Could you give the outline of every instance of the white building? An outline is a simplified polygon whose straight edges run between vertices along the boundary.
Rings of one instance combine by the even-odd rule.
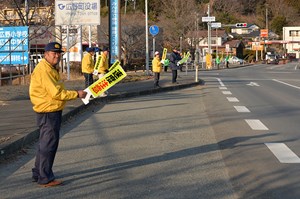
[[[286,43],[285,46],[287,54],[288,53],[294,53],[296,56],[296,58],[300,58],[300,52],[299,54],[300,48],[300,27],[298,26],[296,27],[283,27],[283,41],[287,42]]]

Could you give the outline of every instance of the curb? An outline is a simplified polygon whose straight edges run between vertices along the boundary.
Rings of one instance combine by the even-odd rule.
[[[83,104],[72,110],[62,115],[62,126],[73,117],[75,117],[79,113],[85,112],[90,107],[97,104],[104,102],[104,103],[120,99],[140,96],[153,94],[157,93],[177,90],[191,87],[204,84],[204,81],[200,79],[199,82],[195,82],[191,83],[174,85],[156,89],[145,90],[134,92],[125,93],[119,94],[112,94],[104,98],[98,98],[94,99],[87,105]],[[13,141],[2,148],[0,150],[0,162],[4,160],[17,153],[27,146],[37,141],[39,137],[39,131],[38,129],[32,130],[28,130],[28,132],[25,136],[21,137],[14,141]]]

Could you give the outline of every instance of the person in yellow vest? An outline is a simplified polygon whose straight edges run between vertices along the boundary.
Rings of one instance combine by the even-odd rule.
[[[109,55],[109,49],[106,47],[104,47],[101,53],[101,59],[99,65],[98,73],[98,77],[99,79],[103,77],[103,76],[110,71],[108,71],[109,67],[109,58],[108,53]],[[104,97],[108,95],[108,92],[107,91],[103,93],[99,96],[101,97]]]
[[[157,50],[155,53],[155,56],[153,60],[152,61],[152,70],[154,74],[154,88],[162,88],[159,85],[160,74],[162,70],[162,64],[160,58],[160,54]]]
[[[86,88],[92,84],[93,84],[94,81],[93,80],[94,62],[94,59],[95,49],[91,47],[92,48],[87,47],[89,48],[86,48],[86,52],[87,52],[84,56],[82,60],[82,67],[81,65],[83,76],[84,74],[85,82],[85,86]]]
[[[52,169],[59,142],[59,134],[62,118],[62,111],[64,108],[66,101],[78,98],[85,98],[87,93],[82,90],[74,91],[76,90],[66,90],[58,72],[57,66],[60,62],[62,50],[61,44],[54,42],[46,44],[45,49],[44,57],[36,66],[31,76],[29,91],[30,100],[33,105],[33,109],[36,113],[37,117],[36,121],[39,128],[39,140],[34,167],[32,170],[32,181],[35,182],[44,187],[48,187],[57,186],[62,184],[62,180],[56,180]]]

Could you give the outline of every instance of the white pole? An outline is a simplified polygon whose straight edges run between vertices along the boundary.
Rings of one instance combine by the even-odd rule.
[[[91,25],[89,25],[89,47],[93,46],[91,44]]]
[[[67,25],[67,61],[66,59],[67,63],[67,80],[70,80],[70,61],[69,63],[70,57],[69,50],[70,46],[69,37],[69,25]]]
[[[153,59],[155,55],[155,36],[153,36]]]
[[[82,41],[82,25],[80,25],[79,30],[79,47],[78,51],[80,51],[77,53],[80,53],[80,61],[82,61],[83,56]]]
[[[211,51],[211,22],[208,22],[208,52],[210,55]],[[208,17],[210,17],[210,5],[208,5]]]
[[[180,36],[180,52],[182,52],[182,36]]]
[[[217,29],[219,28],[216,28],[216,52],[218,58],[218,34]]]
[[[148,2],[149,1],[145,0],[145,18],[146,34],[146,74],[149,75],[149,51],[148,36],[148,4],[147,6]]]

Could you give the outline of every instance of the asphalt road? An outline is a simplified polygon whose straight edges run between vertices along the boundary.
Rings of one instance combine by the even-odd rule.
[[[61,140],[54,167],[54,171],[57,177],[64,180],[64,185],[53,188],[41,188],[36,184],[31,182],[31,168],[34,163],[34,147],[30,148],[26,154],[12,164],[0,165],[0,181],[1,198],[31,198],[95,198],[108,199],[131,198],[135,199],[150,198],[156,199],[175,198],[238,198],[234,192],[224,163],[213,131],[208,120],[203,102],[202,85],[188,89],[168,92],[110,102],[106,104],[95,106],[63,127]]]
[[[30,172],[34,159],[34,147],[29,148],[27,153],[16,160],[12,164],[0,165],[0,181],[1,198],[140,198],[267,198],[276,199],[283,198],[292,199],[300,198],[300,171],[299,118],[300,72],[295,63],[284,65],[257,65],[233,69],[201,71],[200,78],[205,81],[205,86],[199,86],[187,89],[161,93],[110,102],[95,106],[63,127],[61,141],[54,168],[57,177],[64,180],[64,186],[47,189],[41,188],[30,182]]]
[[[209,119],[213,129],[232,182],[234,189],[240,198],[300,198],[300,182],[299,178],[300,170],[300,146],[299,141],[300,137],[299,132],[300,126],[299,122],[300,106],[300,72],[295,63],[285,65],[257,65],[250,67],[229,70],[205,72],[201,77],[206,83],[204,101]]]

